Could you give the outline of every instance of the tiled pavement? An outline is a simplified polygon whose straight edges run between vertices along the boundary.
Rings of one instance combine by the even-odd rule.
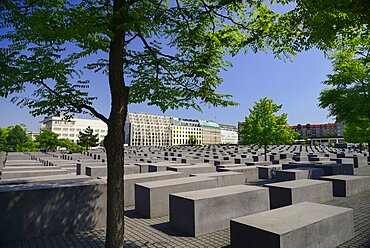
[[[225,230],[195,238],[189,237],[170,228],[168,224],[168,217],[153,219],[149,219],[141,218],[135,214],[133,208],[126,210],[125,223],[125,229],[126,247],[134,248],[139,247],[228,247],[230,243],[230,235],[229,230]],[[347,242],[340,246],[340,248],[346,247],[355,248],[357,247],[370,248],[370,192],[365,193],[345,198],[335,198],[333,201],[325,203],[334,206],[354,208],[355,237]],[[5,248],[16,247],[22,248],[45,247],[59,248],[78,247],[94,248],[95,247],[104,247],[105,229],[101,229],[91,231],[55,236],[50,236],[45,238],[32,240],[0,246]],[[363,174],[368,174],[366,170]]]

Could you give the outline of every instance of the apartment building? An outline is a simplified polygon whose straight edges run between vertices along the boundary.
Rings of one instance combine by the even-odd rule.
[[[161,116],[143,113],[128,113],[126,122],[125,131],[125,143],[130,146],[171,146],[171,118],[167,116]]]
[[[309,124],[309,123],[305,125],[299,124],[295,126],[291,126],[289,127],[293,129],[300,134],[302,138],[313,138],[334,137],[342,137],[343,135],[344,124],[341,122],[335,122],[337,123],[317,124]]]
[[[189,143],[190,136],[196,137],[195,138],[197,146],[203,144],[202,139],[202,129],[198,120],[185,119],[173,117],[171,117],[171,145],[188,145]]]
[[[219,124],[220,128],[221,142],[221,144],[238,144],[238,130],[236,126],[224,124]]]
[[[94,134],[98,134],[99,141],[103,140],[107,134],[108,128],[106,124],[102,120],[90,119],[74,118],[70,120],[65,120],[61,117],[56,117],[45,117],[41,122],[41,129],[47,129],[55,133],[59,134],[59,138],[67,138],[72,141],[77,142],[79,138],[78,139],[79,132],[84,130],[89,127],[92,129]]]

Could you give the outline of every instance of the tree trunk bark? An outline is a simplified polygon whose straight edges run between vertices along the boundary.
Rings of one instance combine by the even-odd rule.
[[[110,44],[109,61],[109,82],[111,97],[111,111],[108,120],[108,132],[105,144],[106,148],[108,169],[107,198],[107,212],[106,235],[106,239],[105,248],[119,248],[124,246],[124,156],[124,126],[126,120],[129,90],[125,85],[123,73],[124,59],[124,39],[125,34],[123,29],[124,17],[124,0],[114,0],[113,7],[113,13],[111,21],[111,28],[112,36]]]
[[[267,161],[267,145],[264,145],[264,153],[265,161]]]

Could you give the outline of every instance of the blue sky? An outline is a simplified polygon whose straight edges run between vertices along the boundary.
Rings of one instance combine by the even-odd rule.
[[[283,104],[282,112],[288,113],[288,123],[292,125],[300,123],[325,123],[334,121],[331,117],[327,118],[327,111],[319,108],[317,99],[321,90],[325,87],[321,82],[325,80],[327,74],[331,73],[331,63],[326,59],[321,51],[311,50],[299,54],[290,62],[276,59],[270,54],[261,53],[244,55],[240,54],[232,58],[233,67],[222,73],[224,84],[219,88],[219,92],[231,94],[240,105],[235,107],[218,108],[203,106],[203,112],[192,110],[181,109],[168,111],[163,114],[159,108],[142,104],[129,105],[129,112],[140,112],[181,117],[211,120],[221,123],[237,125],[237,122],[243,120],[245,115],[249,114],[248,108],[252,108],[254,102],[263,97],[272,98],[276,103]],[[42,117],[33,117],[28,113],[28,109],[22,109],[11,103],[9,99],[0,98],[0,126],[4,127],[21,123],[26,124],[28,130],[38,131]],[[108,83],[107,79],[104,75],[91,73],[85,76],[91,80],[90,92],[99,98],[94,105],[98,110],[108,116],[110,105]]]

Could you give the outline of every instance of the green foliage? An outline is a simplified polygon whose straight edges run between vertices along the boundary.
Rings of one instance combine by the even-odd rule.
[[[30,152],[35,151],[37,150],[37,146],[35,142],[33,141],[31,137],[27,136],[25,126],[22,124],[14,126],[10,126],[6,128],[0,128],[0,151],[15,152]]]
[[[77,143],[77,144],[86,148],[87,151],[90,147],[95,147],[99,145],[99,143],[98,134],[93,134],[93,130],[92,130],[89,125],[84,131],[80,131],[79,134],[79,140]]]
[[[272,100],[265,97],[259,100],[259,102],[255,102],[253,109],[249,109],[250,115],[245,117],[245,121],[241,125],[241,129],[239,132],[242,141],[241,143],[245,145],[260,145],[264,146],[265,150],[265,159],[266,157],[266,149],[267,145],[280,144],[292,144],[299,135],[299,134],[292,129],[288,127],[287,120],[287,114],[283,114],[279,116],[275,115],[282,107],[282,105],[275,104]]]
[[[18,125],[14,126],[8,127],[9,130],[6,139],[7,144],[10,146],[13,152],[19,151],[21,146],[27,141],[27,136],[26,132],[21,125]]]
[[[334,146],[333,142],[331,141],[329,141],[327,146],[329,147],[327,148],[333,148]]]
[[[298,35],[299,31],[291,28],[293,20],[274,12],[261,1],[200,1],[196,0],[171,2],[151,0],[153,1],[126,1],[122,9],[125,14],[120,27],[125,34],[124,59],[124,73],[130,80],[130,103],[137,103],[148,101],[148,105],[157,105],[164,111],[169,108],[192,107],[200,110],[200,104],[205,103],[217,106],[236,105],[227,94],[216,93],[216,88],[223,82],[219,72],[232,65],[223,58],[227,54],[235,55],[241,50],[247,51],[247,47],[255,52],[271,49],[276,56],[294,54],[299,41],[291,38]],[[89,82],[83,79],[83,73],[90,71],[108,73],[109,62],[106,58],[109,52],[114,15],[111,1],[94,1],[90,0],[74,1],[38,1],[31,5],[25,0],[5,0],[0,3],[0,22],[2,46],[0,50],[0,95],[6,97],[12,94],[24,91],[30,84],[34,89],[32,97],[17,96],[12,100],[19,105],[30,107],[32,115],[67,115],[71,113],[89,112],[99,118],[103,118],[96,110],[91,108],[93,102],[96,98],[87,94]],[[80,61],[85,57],[95,60],[82,67]]]
[[[196,136],[194,135],[189,135],[188,138],[188,144],[193,145],[191,146],[196,145],[198,144],[198,140]]]
[[[48,149],[46,150],[52,149],[56,149],[59,144],[59,140],[58,137],[59,135],[51,131],[46,129],[42,129],[39,135],[37,135],[35,140],[38,144],[39,148],[44,149]]]
[[[320,146],[320,142],[318,141],[314,141],[314,146],[316,147]]]
[[[335,132],[328,132],[330,133],[326,133],[322,136],[325,137],[329,137],[327,138],[332,137],[336,137],[337,135],[337,133]]]
[[[346,124],[343,134],[344,138],[347,143],[357,143],[361,144],[362,143],[366,143],[370,142],[370,123],[365,121],[364,121],[360,123],[352,123]]]
[[[362,33],[363,31],[368,29],[370,8],[370,1],[366,0],[301,0],[297,1],[289,0],[278,0],[275,2],[281,2],[285,3],[290,2],[295,7],[288,13],[296,22],[294,28],[300,29],[303,34],[300,40],[301,44],[308,48],[316,46],[320,49],[329,49],[335,47],[338,37],[352,37]]]
[[[328,57],[332,60],[333,70],[333,74],[328,75],[326,81],[322,82],[331,87],[322,91],[319,98],[320,102],[320,107],[328,109],[331,116],[335,116],[337,120],[344,121],[346,124],[351,123],[358,123],[366,120],[370,122],[370,65],[368,57],[370,50],[370,36],[367,34],[360,37],[356,37],[349,39],[343,39],[338,42],[335,51]]]
[[[79,153],[83,151],[84,149],[84,147],[79,145],[76,143],[66,138],[61,138],[63,139],[59,139],[59,146],[65,148],[71,153]]]

